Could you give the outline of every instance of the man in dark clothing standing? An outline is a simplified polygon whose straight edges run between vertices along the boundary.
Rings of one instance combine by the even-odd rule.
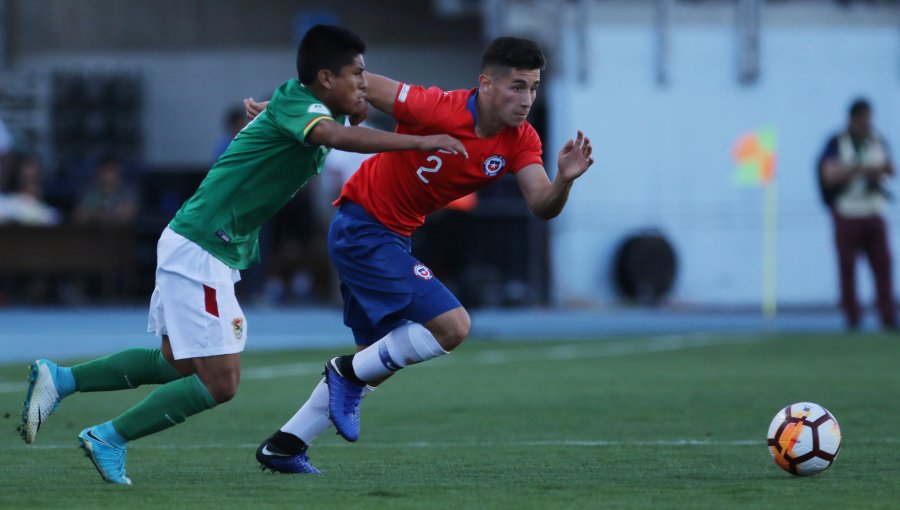
[[[838,256],[842,307],[848,328],[857,329],[860,324],[861,312],[856,293],[856,279],[855,266],[858,253],[864,252],[869,261],[874,275],[878,307],[882,328],[891,329],[897,328],[892,280],[892,259],[888,242],[887,228],[883,213],[888,194],[884,187],[884,180],[893,175],[894,171],[886,142],[872,126],[872,107],[866,99],[858,99],[851,104],[847,129],[831,137],[820,155],[818,169],[824,198],[831,210],[834,221],[836,247]]]

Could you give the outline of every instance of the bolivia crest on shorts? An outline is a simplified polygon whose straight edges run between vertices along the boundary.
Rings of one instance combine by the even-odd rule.
[[[419,263],[413,267],[415,275],[419,278],[425,280],[429,280],[433,278],[433,274],[429,268],[423,264]]]
[[[496,154],[491,156],[484,160],[483,166],[483,170],[486,175],[490,177],[496,176],[505,166],[506,164],[505,158],[502,155]]]
[[[236,339],[242,339],[244,327],[244,318],[234,318],[231,323],[233,327],[233,333]]]

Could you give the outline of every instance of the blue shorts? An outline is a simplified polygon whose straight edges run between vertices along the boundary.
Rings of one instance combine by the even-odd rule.
[[[344,202],[333,217],[328,239],[329,254],[341,281],[341,292],[344,303],[344,324],[353,330],[356,345],[370,345],[391,331],[411,321],[423,324],[445,312],[461,306],[460,302],[427,267],[411,255],[411,239],[387,229],[360,206],[351,202]]]

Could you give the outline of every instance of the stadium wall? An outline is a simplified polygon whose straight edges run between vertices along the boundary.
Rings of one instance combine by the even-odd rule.
[[[611,273],[616,248],[626,235],[645,229],[658,229],[671,241],[678,255],[678,275],[670,300],[685,304],[758,305],[762,298],[763,189],[735,185],[732,149],[739,136],[768,126],[777,129],[777,298],[781,305],[834,305],[839,296],[830,220],[819,200],[813,165],[828,135],[845,125],[848,102],[861,94],[873,100],[876,125],[895,148],[900,146],[900,36],[895,25],[867,26],[832,23],[814,26],[797,22],[761,27],[761,77],[755,84],[743,85],[737,80],[737,40],[733,24],[679,24],[671,27],[670,82],[659,86],[654,73],[656,36],[647,24],[595,24],[588,30],[588,79],[579,82],[576,30],[561,30],[562,70],[549,85],[550,135],[546,148],[549,162],[563,142],[581,128],[593,138],[596,166],[574,187],[566,212],[552,224],[552,297],[558,305],[609,303],[618,299]],[[887,213],[895,255],[900,246],[900,210],[895,200]],[[873,296],[870,272],[859,272],[860,291],[868,303]],[[894,263],[895,281],[900,281],[900,263]]]
[[[245,50],[165,52],[82,52],[71,54],[57,52],[24,57],[18,67],[23,70],[49,73],[55,70],[120,70],[135,71],[143,77],[144,93],[144,162],[150,167],[171,166],[185,167],[210,165],[215,144],[224,131],[222,119],[226,109],[239,104],[244,97],[265,98],[284,81],[296,76],[295,49],[283,50]],[[479,61],[472,56],[480,51],[476,41],[474,50],[463,44],[454,48],[371,47],[366,57],[368,67],[375,72],[427,85],[438,84],[446,88],[476,86]]]

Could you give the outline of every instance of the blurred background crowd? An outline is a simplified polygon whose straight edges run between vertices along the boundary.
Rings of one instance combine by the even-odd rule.
[[[282,81],[293,76],[295,46],[307,29],[317,23],[345,24],[364,36],[379,73],[403,72],[409,79],[450,88],[475,85],[482,42],[480,10],[476,3],[441,6],[395,1],[374,7],[365,2],[229,1],[168,2],[182,20],[175,22],[166,11],[165,2],[139,1],[130,3],[96,0],[81,2],[0,0],[0,153],[3,157],[0,175],[0,306],[142,303],[153,289],[156,239],[162,229],[247,120],[240,99],[251,95],[262,101]],[[244,272],[238,291],[248,303],[264,305],[339,304],[337,284],[325,251],[325,238],[332,211],[331,202],[366,155],[333,152],[323,175],[303,190],[265,227],[261,237],[262,266]],[[526,273],[519,255],[529,247],[512,244],[516,232],[532,228],[511,181],[486,194],[517,202],[515,211],[508,211],[504,201],[487,210],[476,223],[482,233],[464,249],[447,238],[463,232],[477,204],[475,197],[438,215],[417,239],[417,251],[458,291],[469,288],[469,302],[491,304],[538,304],[546,297],[524,294]],[[393,129],[393,119],[372,114],[369,127]],[[253,26],[247,26],[247,14],[253,12]],[[427,49],[416,46],[427,39]]]
[[[414,239],[414,251],[470,307],[529,306],[593,306],[620,303],[756,307],[769,291],[781,306],[836,306],[838,284],[828,215],[819,200],[813,168],[827,136],[843,127],[851,99],[862,95],[872,100],[875,122],[889,144],[900,139],[900,2],[889,0],[436,0],[425,1],[199,0],[0,0],[0,306],[144,303],[152,291],[156,241],[162,229],[246,121],[240,99],[251,96],[261,100],[294,72],[294,48],[306,29],[317,23],[344,24],[366,39],[368,68],[399,80],[451,89],[475,87],[484,42],[502,33],[533,38],[544,47],[549,63],[530,121],[544,140],[545,166],[553,173],[556,150],[580,128],[593,138],[598,160],[591,175],[576,185],[564,216],[548,225],[530,217],[512,178],[432,216]],[[242,302],[264,305],[339,304],[338,287],[324,248],[332,201],[365,155],[333,153],[323,175],[305,189],[265,227],[261,237],[262,266],[243,272]],[[771,126],[778,134],[775,210],[756,188],[735,184],[732,148],[741,135]],[[767,230],[780,239],[770,255],[762,253]],[[392,130],[391,119],[375,115],[371,126]],[[867,302],[874,284],[859,279]],[[887,220],[898,214],[891,203]]]

